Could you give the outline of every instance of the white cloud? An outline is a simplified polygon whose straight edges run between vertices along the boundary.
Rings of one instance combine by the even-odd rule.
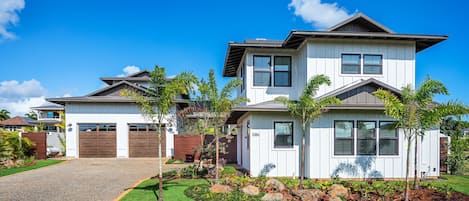
[[[47,102],[45,100],[46,89],[42,86],[40,82],[34,79],[27,81],[19,82],[15,80],[8,81],[4,81],[0,82],[0,109],[5,109],[11,112],[11,116],[21,116],[30,111],[30,107],[39,106]]]
[[[315,27],[321,29],[330,27],[352,16],[353,14],[349,14],[347,10],[343,7],[339,7],[337,3],[325,3],[320,0],[292,0],[289,6],[290,10],[293,7],[295,16],[300,16],[305,22],[310,23]]]
[[[10,99],[22,98],[27,97],[39,97],[45,95],[46,91],[44,87],[42,86],[40,82],[34,79],[32,79],[28,81],[24,81],[21,83],[15,80],[7,81],[2,81],[0,84],[0,97]]]
[[[8,100],[0,99],[0,108],[8,110],[11,114],[10,115],[11,117],[18,116],[24,116],[24,114],[29,112],[30,110],[31,112],[31,107],[41,106],[42,105],[46,103],[45,96],[40,96],[42,97],[31,97],[23,98],[15,100]]]
[[[25,6],[25,1],[23,0],[0,0],[0,39],[12,39],[16,38],[15,34],[11,32],[8,31],[9,26],[15,25],[19,22],[19,18],[18,14]]]
[[[62,96],[64,97],[72,97],[71,94],[67,93]]]
[[[127,66],[123,68],[123,70],[124,74],[119,74],[118,77],[123,77],[136,73],[141,71],[140,68],[134,65],[129,65],[131,66]]]

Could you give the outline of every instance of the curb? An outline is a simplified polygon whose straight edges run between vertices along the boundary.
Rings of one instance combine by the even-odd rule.
[[[147,177],[145,178],[140,180],[133,185],[129,188],[123,192],[114,199],[114,201],[118,201],[120,200],[131,191],[140,184],[149,179],[151,179],[151,177]]]

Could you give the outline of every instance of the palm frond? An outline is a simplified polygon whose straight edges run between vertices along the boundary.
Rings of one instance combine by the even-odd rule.
[[[327,76],[323,75],[316,75],[310,79],[305,87],[303,92],[302,94],[306,96],[315,96],[320,87],[320,86],[325,84],[329,86],[331,83],[330,79]]]

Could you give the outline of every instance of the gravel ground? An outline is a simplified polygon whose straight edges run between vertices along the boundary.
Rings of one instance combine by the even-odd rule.
[[[25,200],[46,201],[106,201],[113,200],[120,194],[140,180],[157,174],[157,168],[158,160],[153,158],[144,158],[140,159],[79,159],[67,161],[59,164],[7,176],[0,177],[0,201],[21,201]],[[180,167],[182,165],[164,165],[164,171]]]

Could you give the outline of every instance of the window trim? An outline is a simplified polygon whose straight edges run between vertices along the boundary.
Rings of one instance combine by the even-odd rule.
[[[280,56],[282,55],[275,56],[274,54],[273,59],[272,71],[273,75],[273,86],[276,87],[291,87],[292,83],[292,56]],[[276,67],[275,59],[278,57],[287,57],[289,60],[288,71],[276,70],[275,69],[275,65]],[[275,82],[276,77],[275,74],[277,72],[288,72],[288,79],[289,77],[288,84],[286,85],[276,85]]]
[[[381,138],[381,122],[390,123],[398,123],[395,121],[383,120],[385,121],[378,121],[379,131],[378,141],[377,145],[378,147],[377,154],[380,156],[399,156],[400,153],[399,148],[399,143],[400,139],[399,134],[399,128],[395,128],[396,136],[395,138],[391,138],[387,137],[385,138]],[[394,154],[381,154],[380,151],[380,145],[379,147],[380,141],[381,139],[394,140],[396,140],[397,141],[395,146],[396,150],[396,153]]]
[[[271,87],[272,85],[272,56],[270,55],[253,55],[253,86],[258,87]],[[270,60],[269,65],[269,70],[256,70],[255,63],[255,58],[257,57],[263,57],[267,58],[267,56]],[[265,73],[268,72],[269,74],[269,85],[256,85],[256,81],[255,76],[256,72],[261,72]]]
[[[357,120],[357,124],[356,139],[356,147],[357,151],[356,155],[359,156],[371,156],[375,155],[376,156],[378,152],[378,148],[377,139],[380,137],[378,136],[377,121],[375,120]],[[359,133],[358,135],[359,129],[359,123],[361,122],[365,122],[374,123],[374,138],[359,138]],[[375,142],[375,153],[369,154],[360,154],[358,149],[359,145],[358,144],[359,140],[374,140]]]
[[[382,75],[383,73],[383,55],[381,54],[363,54],[362,58],[363,60],[362,64],[363,74],[368,75]],[[365,56],[380,56],[381,58],[381,63],[380,65],[372,64],[365,64]],[[379,66],[380,68],[380,73],[366,73],[365,70],[365,65],[368,66],[372,66],[374,67]]]
[[[361,75],[362,73],[362,54],[356,53],[341,53],[341,58],[340,56],[341,62],[341,68],[340,70],[341,74],[346,75]],[[344,63],[343,56],[345,55],[350,55],[359,56],[358,73],[344,73],[343,68]],[[354,65],[352,64],[347,64],[350,65]]]
[[[273,121],[273,134],[274,138],[273,143],[273,147],[274,149],[278,149],[293,148],[294,146],[294,122],[292,121]],[[291,132],[291,138],[292,140],[291,145],[285,145],[277,146],[275,143],[276,134],[275,132],[277,123],[291,123],[292,128]]]
[[[334,128],[333,132],[334,132],[333,146],[333,150],[334,156],[355,156],[355,140],[356,142],[355,135],[355,121],[353,120],[334,120]],[[346,137],[348,138],[343,137],[339,137],[339,139],[336,135],[336,126],[337,122],[348,122],[352,123],[352,126],[351,137]],[[335,148],[335,142],[337,139],[346,140],[352,140],[351,154],[337,154]]]

